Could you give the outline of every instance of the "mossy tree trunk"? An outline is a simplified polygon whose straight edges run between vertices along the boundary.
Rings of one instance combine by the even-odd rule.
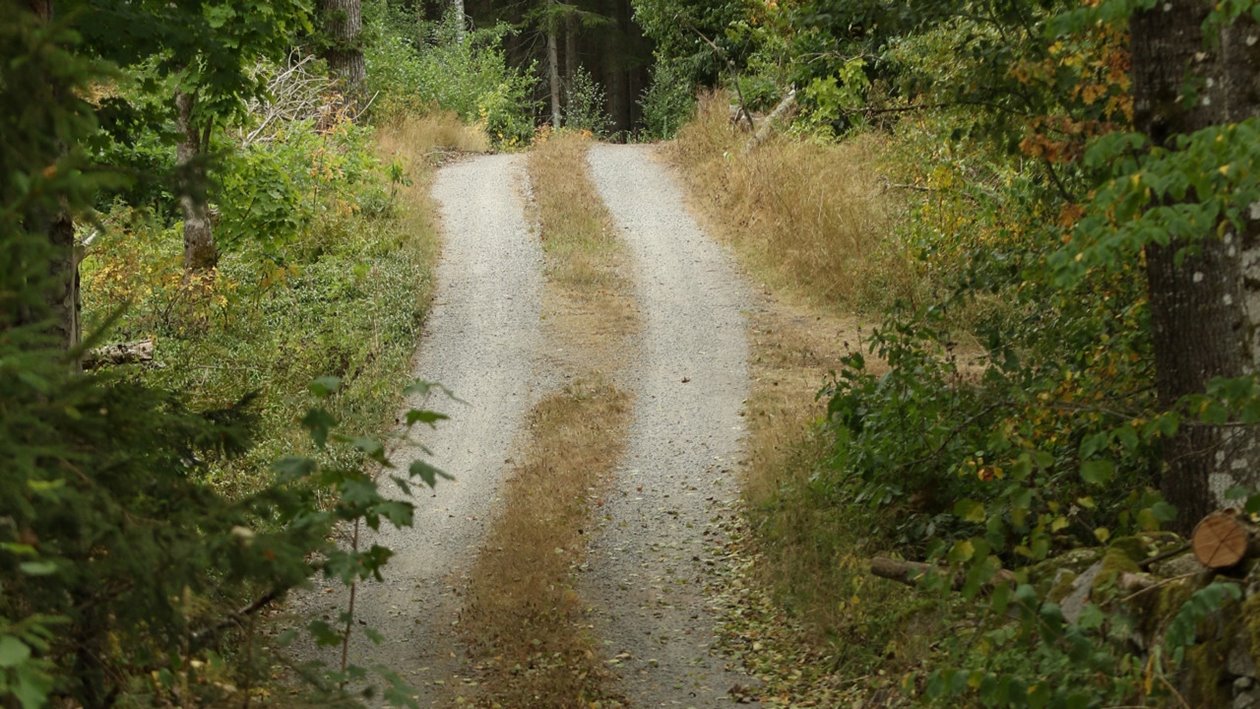
[[[1156,384],[1163,405],[1172,406],[1184,396],[1203,393],[1212,379],[1255,375],[1260,366],[1260,215],[1254,207],[1243,230],[1221,229],[1221,236],[1206,234],[1191,244],[1180,241],[1146,247],[1147,274],[1156,361]],[[1189,134],[1214,125],[1239,121],[1260,114],[1260,44],[1254,40],[1260,28],[1245,18],[1221,31],[1219,37],[1205,37],[1201,28],[1213,5],[1205,0],[1168,0],[1134,16],[1130,24],[1136,128],[1150,136],[1154,144],[1171,148],[1175,135]],[[1188,422],[1166,446],[1162,486],[1165,497],[1179,508],[1178,529],[1184,531],[1222,502],[1222,492],[1234,486],[1260,484],[1260,434],[1255,427],[1212,426]],[[1198,97],[1188,102],[1183,96],[1186,86],[1199,86]]]

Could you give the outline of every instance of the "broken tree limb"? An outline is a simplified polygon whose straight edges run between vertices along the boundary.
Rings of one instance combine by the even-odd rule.
[[[94,369],[102,366],[141,363],[149,363],[153,361],[155,345],[152,339],[106,345],[89,351],[84,358],[83,365],[84,369]]]
[[[745,145],[743,151],[745,155],[755,149],[768,139],[772,133],[775,126],[779,123],[795,108],[797,91],[792,87],[767,117],[762,121],[761,125]]]
[[[882,557],[873,557],[870,562],[870,571],[873,575],[916,587],[929,574],[947,576],[951,573],[948,568],[920,562],[899,560]],[[1010,570],[1001,569],[985,584],[991,587],[1003,584],[1010,584],[1016,581],[1014,574]],[[958,573],[952,576],[950,583],[951,588],[956,591],[961,590],[966,584],[965,574]]]
[[[1260,527],[1230,510],[1211,513],[1197,524],[1191,536],[1191,545],[1196,559],[1204,566],[1211,569],[1222,569],[1234,566],[1247,557],[1260,554]]]

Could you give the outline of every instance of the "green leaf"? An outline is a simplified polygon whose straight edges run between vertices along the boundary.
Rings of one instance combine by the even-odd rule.
[[[1078,627],[1087,630],[1097,629],[1102,626],[1104,619],[1104,615],[1101,609],[1096,605],[1092,603],[1088,603],[1083,608],[1077,622]]]
[[[11,635],[0,635],[0,668],[13,668],[29,659],[31,655],[31,649],[18,638]]]
[[[309,458],[291,456],[282,458],[273,463],[272,468],[278,474],[281,481],[286,482],[306,477],[318,469],[315,461]]]
[[[49,561],[31,561],[29,562],[24,562],[19,565],[19,569],[24,573],[30,576],[47,576],[56,572],[57,568],[56,563]]]
[[[975,547],[972,541],[964,539],[955,543],[950,550],[947,557],[950,562],[957,563],[969,561],[975,554]]]
[[[986,517],[984,504],[968,498],[963,498],[956,503],[954,507],[954,514],[965,522],[979,523],[983,522]]]
[[[432,428],[436,428],[436,422],[450,419],[447,415],[431,411],[413,409],[408,412],[406,417],[407,425],[412,426],[418,423],[423,423],[428,425]]]
[[[321,449],[325,447],[331,430],[336,424],[336,420],[327,412],[322,409],[311,409],[301,421],[302,425],[308,430],[317,446]]]
[[[1114,474],[1114,464],[1108,460],[1090,460],[1082,463],[1080,472],[1082,479],[1091,484],[1096,485],[1105,485],[1111,480]]]
[[[431,488],[435,488],[438,477],[445,480],[454,480],[454,478],[446,473],[426,462],[421,460],[416,460],[411,463],[409,470],[410,474],[413,478],[418,477]]]
[[[309,386],[310,391],[316,396],[320,398],[326,398],[334,393],[340,388],[342,381],[339,377],[331,376],[324,376],[316,379]]]

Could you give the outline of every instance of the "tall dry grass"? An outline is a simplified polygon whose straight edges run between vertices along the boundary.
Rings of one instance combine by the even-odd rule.
[[[717,234],[727,239],[752,273],[772,287],[815,304],[872,311],[896,298],[915,297],[916,281],[911,255],[894,237],[895,221],[902,204],[888,192],[876,169],[882,147],[879,137],[863,136],[837,143],[789,135],[776,135],[752,151],[744,151],[749,135],[730,124],[727,97],[718,93],[701,100],[697,118],[682,129],[667,153],[682,172],[696,208],[706,217]]]
[[[400,114],[378,128],[378,144],[383,157],[404,156],[411,158],[419,156],[432,163],[446,153],[485,153],[491,150],[489,138],[482,129],[462,123],[456,113],[445,111],[437,111],[422,115]]]

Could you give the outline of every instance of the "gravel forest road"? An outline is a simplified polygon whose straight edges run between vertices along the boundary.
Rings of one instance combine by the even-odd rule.
[[[750,682],[712,652],[718,613],[707,601],[706,585],[714,582],[721,536],[713,517],[727,513],[738,489],[735,473],[741,457],[744,428],[741,414],[749,389],[745,311],[751,299],[726,251],[705,235],[682,201],[681,192],[667,169],[654,158],[651,145],[594,145],[588,156],[592,177],[634,259],[634,282],[645,328],[629,381],[637,402],[626,456],[603,512],[602,530],[594,537],[582,589],[596,616],[596,630],[620,672],[626,696],[635,707],[683,706],[707,707],[731,702],[730,688]]]
[[[750,683],[713,651],[718,614],[705,591],[722,563],[717,515],[731,513],[744,430],[741,414],[749,387],[745,316],[749,297],[727,253],[705,235],[689,213],[668,170],[653,158],[651,146],[595,145],[588,156],[591,175],[633,257],[631,278],[644,327],[627,372],[618,373],[636,400],[627,451],[605,500],[577,586],[591,612],[595,638],[621,679],[618,689],[634,707],[709,707],[732,703],[731,687]],[[416,377],[448,386],[467,405],[433,399],[427,404],[452,416],[435,430],[417,432],[433,454],[430,460],[457,478],[419,495],[414,529],[385,531],[361,541],[393,548],[385,582],[361,584],[356,597],[356,620],[385,636],[378,645],[355,632],[350,661],[364,667],[388,666],[419,691],[421,707],[451,698],[442,686],[454,684],[467,668],[457,626],[464,578],[498,507],[496,498],[529,406],[557,384],[546,370],[544,353],[550,348],[540,321],[544,268],[542,249],[521,195],[524,156],[481,156],[442,168],[432,192],[442,211],[444,249],[437,273],[438,291],[413,370]],[[347,594],[333,585],[295,599],[293,611],[333,622],[346,607]],[[404,447],[391,455],[400,467],[422,455],[418,449]],[[302,653],[336,666],[340,650]]]

